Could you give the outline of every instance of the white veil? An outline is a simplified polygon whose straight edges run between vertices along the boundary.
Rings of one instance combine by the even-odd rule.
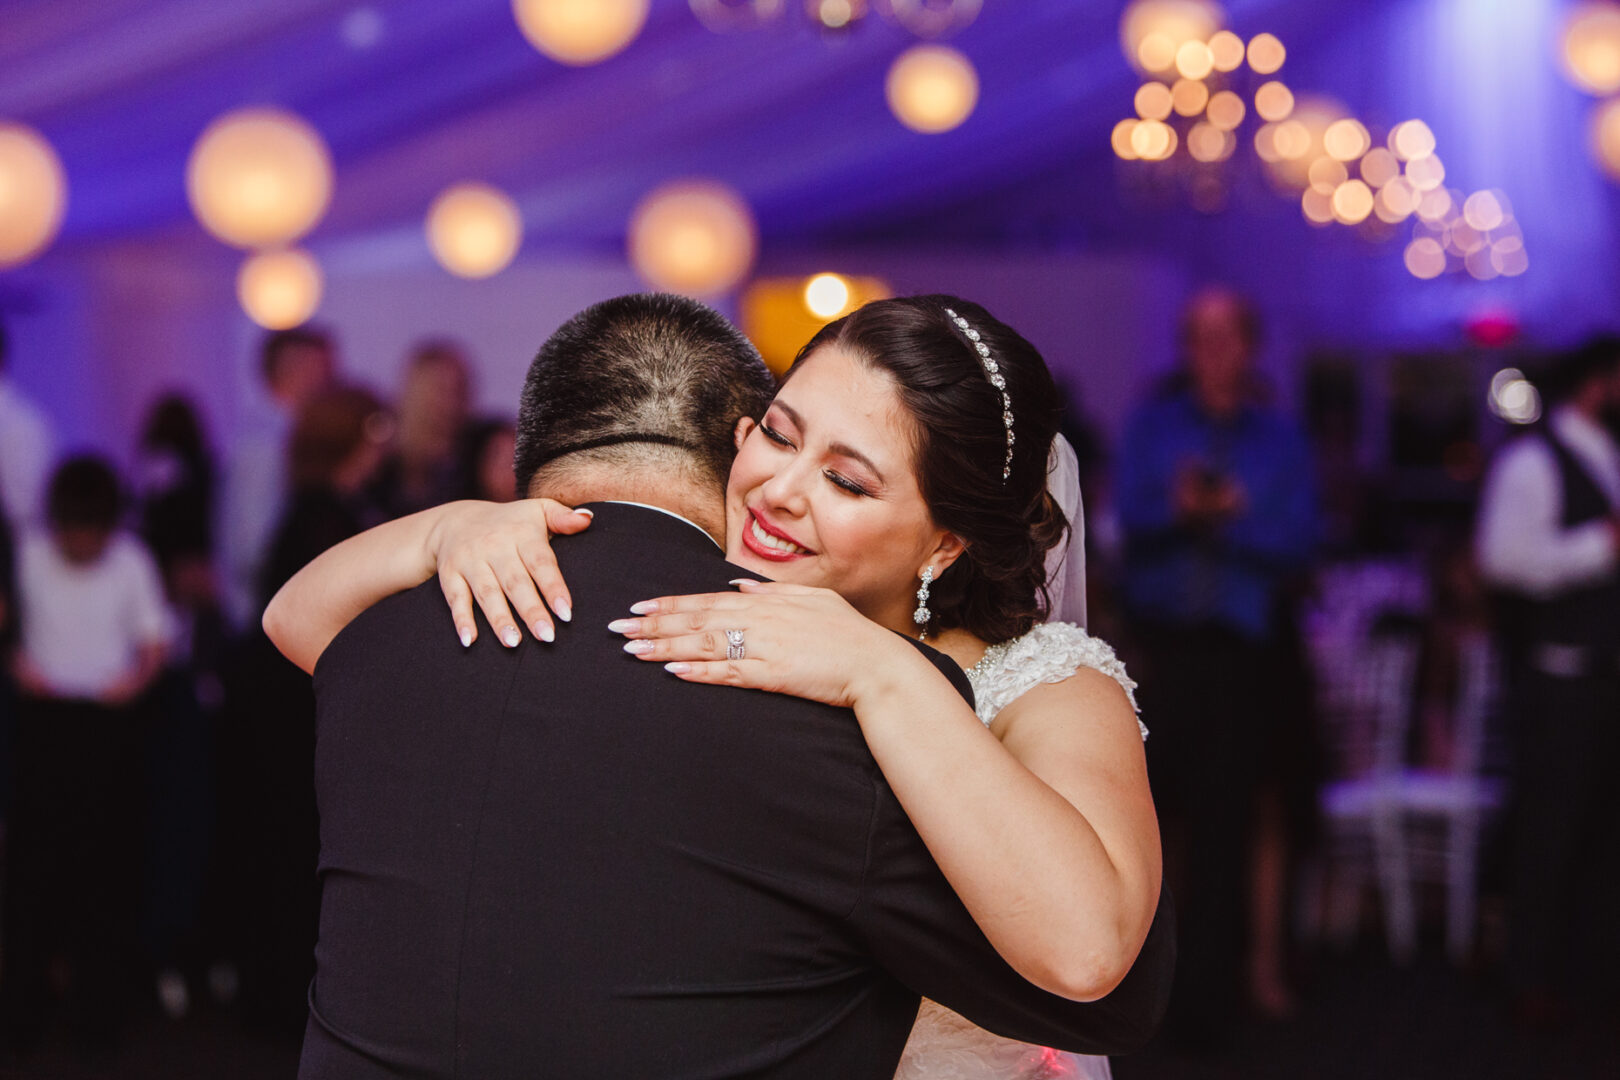
[[[1046,561],[1047,580],[1050,605],[1047,622],[1065,621],[1085,628],[1087,622],[1084,512],[1077,457],[1073,448],[1063,435],[1057,434],[1054,439],[1049,457],[1047,489],[1072,526],[1065,541],[1053,547],[1048,553]]]

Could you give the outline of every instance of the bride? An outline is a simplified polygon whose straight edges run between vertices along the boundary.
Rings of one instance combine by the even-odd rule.
[[[770,582],[739,580],[736,593],[648,598],[608,628],[625,636],[627,651],[684,679],[784,692],[853,709],[875,759],[945,875],[993,945],[1025,978],[1049,991],[1083,1001],[1105,996],[1128,972],[1148,932],[1160,890],[1160,845],[1130,681],[1109,647],[1070,622],[1043,622],[1066,575],[1059,551],[1069,521],[1049,488],[1059,397],[1043,360],[1030,344],[979,306],[953,297],[928,296],[874,302],[824,328],[803,348],[763,419],[741,421],[726,496],[726,557]],[[545,499],[508,504],[452,503],[377,527],[323,554],[285,585],[265,614],[265,627],[282,651],[307,671],[346,622],[384,595],[420,584],[435,565],[464,644],[477,635],[474,599],[505,644],[522,640],[507,601],[543,641],[572,610],[546,535],[586,529],[590,517]],[[1109,1075],[1108,1060],[1056,1053],[997,1037],[925,1001],[897,1074],[912,1080]],[[926,660],[893,632],[921,637],[967,670],[977,698],[976,712]],[[1071,454],[1055,485],[1069,508],[1079,506]]]

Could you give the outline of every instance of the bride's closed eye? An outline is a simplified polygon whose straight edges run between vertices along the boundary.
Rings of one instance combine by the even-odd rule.
[[[872,494],[866,487],[830,469],[824,469],[823,474],[833,485],[845,493],[856,496],[868,497]],[[793,442],[783,433],[769,426],[768,422],[762,421],[758,426],[760,431],[773,442],[788,448],[796,448]]]

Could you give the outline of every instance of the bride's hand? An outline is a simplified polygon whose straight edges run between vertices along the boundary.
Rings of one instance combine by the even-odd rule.
[[[549,540],[551,534],[576,534],[589,526],[592,514],[587,510],[577,511],[548,498],[499,503],[469,501],[446,505],[427,538],[427,548],[436,566],[439,580],[462,644],[469,646],[477,634],[473,605],[475,599],[499,640],[511,648],[523,640],[512,610],[541,641],[554,641],[555,631],[551,614],[565,622],[571,619],[571,598],[560,573]]]
[[[747,687],[796,696],[844,707],[854,707],[863,691],[865,677],[894,669],[883,657],[892,649],[913,652],[898,636],[861,615],[837,593],[827,589],[741,579],[734,583],[740,592],[660,597],[631,606],[635,617],[613,621],[608,628],[630,639],[625,650],[644,660],[660,662],[685,681]],[[741,633],[742,658],[728,659],[728,632]]]

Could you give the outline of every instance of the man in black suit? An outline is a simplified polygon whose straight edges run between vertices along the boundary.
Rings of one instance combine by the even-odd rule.
[[[556,643],[502,648],[487,627],[470,649],[459,646],[435,582],[393,597],[364,612],[327,647],[315,668],[323,909],[301,1077],[866,1077],[891,1078],[922,993],[1008,1036],[1097,1053],[1132,1049],[1150,1035],[1166,1001],[1173,944],[1163,908],[1135,969],[1109,997],[1084,1005],[1046,994],[1022,980],[993,952],[935,866],[879,773],[851,713],[807,701],[726,687],[686,684],[630,657],[604,625],[647,596],[720,590],[739,574],[710,537],[723,535],[722,489],[738,418],[761,415],[773,387],[752,346],[715,312],[680,298],[638,295],[600,303],[571,320],[539,351],[524,389],[517,449],[519,490],[594,506],[592,528],[556,548],[578,615]],[[934,657],[965,695],[972,693],[954,664]]]

